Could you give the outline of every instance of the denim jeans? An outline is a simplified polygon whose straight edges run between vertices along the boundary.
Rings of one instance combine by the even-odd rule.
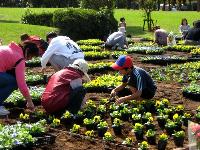
[[[18,88],[17,84],[16,79],[15,77],[7,73],[1,72],[0,73],[0,106],[2,105],[3,101],[7,99],[12,92]]]

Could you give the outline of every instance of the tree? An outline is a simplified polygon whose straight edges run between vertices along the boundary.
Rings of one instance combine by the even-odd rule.
[[[145,15],[144,16],[144,20],[148,21],[147,22],[148,27],[148,31],[151,31],[152,29],[152,21],[151,14],[154,9],[156,5],[156,1],[154,0],[141,0],[140,3],[141,8],[144,10]]]
[[[166,0],[163,0],[163,6],[162,10],[165,11],[166,4]]]
[[[109,9],[113,9],[114,5],[114,1],[116,0],[81,0],[81,4],[80,4],[82,8],[86,8],[91,9],[100,10],[100,8],[107,7]]]

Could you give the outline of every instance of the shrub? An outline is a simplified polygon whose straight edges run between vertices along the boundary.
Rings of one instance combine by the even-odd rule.
[[[27,9],[21,19],[21,22],[25,24],[41,25],[46,26],[52,26],[53,24],[53,19],[52,21],[53,15],[53,13],[51,12],[45,12],[45,11],[41,13],[35,13],[28,9]]]
[[[96,11],[91,9],[77,9],[72,8],[68,9],[64,9],[55,11],[53,19],[54,25],[56,27],[60,29],[60,33],[64,35],[67,35],[74,40],[87,39],[92,38],[96,38],[103,39],[105,35],[107,35],[117,29],[117,23],[116,19],[115,19],[112,11],[107,9],[104,9],[100,11]]]

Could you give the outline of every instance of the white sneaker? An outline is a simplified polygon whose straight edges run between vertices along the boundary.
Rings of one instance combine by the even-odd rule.
[[[0,106],[0,116],[5,116],[11,113],[3,106]]]

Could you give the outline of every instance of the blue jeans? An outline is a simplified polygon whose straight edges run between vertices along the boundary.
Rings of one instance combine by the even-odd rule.
[[[0,73],[0,106],[2,105],[3,101],[7,99],[12,92],[18,88],[17,84],[16,79],[15,77],[7,73],[1,72]]]

